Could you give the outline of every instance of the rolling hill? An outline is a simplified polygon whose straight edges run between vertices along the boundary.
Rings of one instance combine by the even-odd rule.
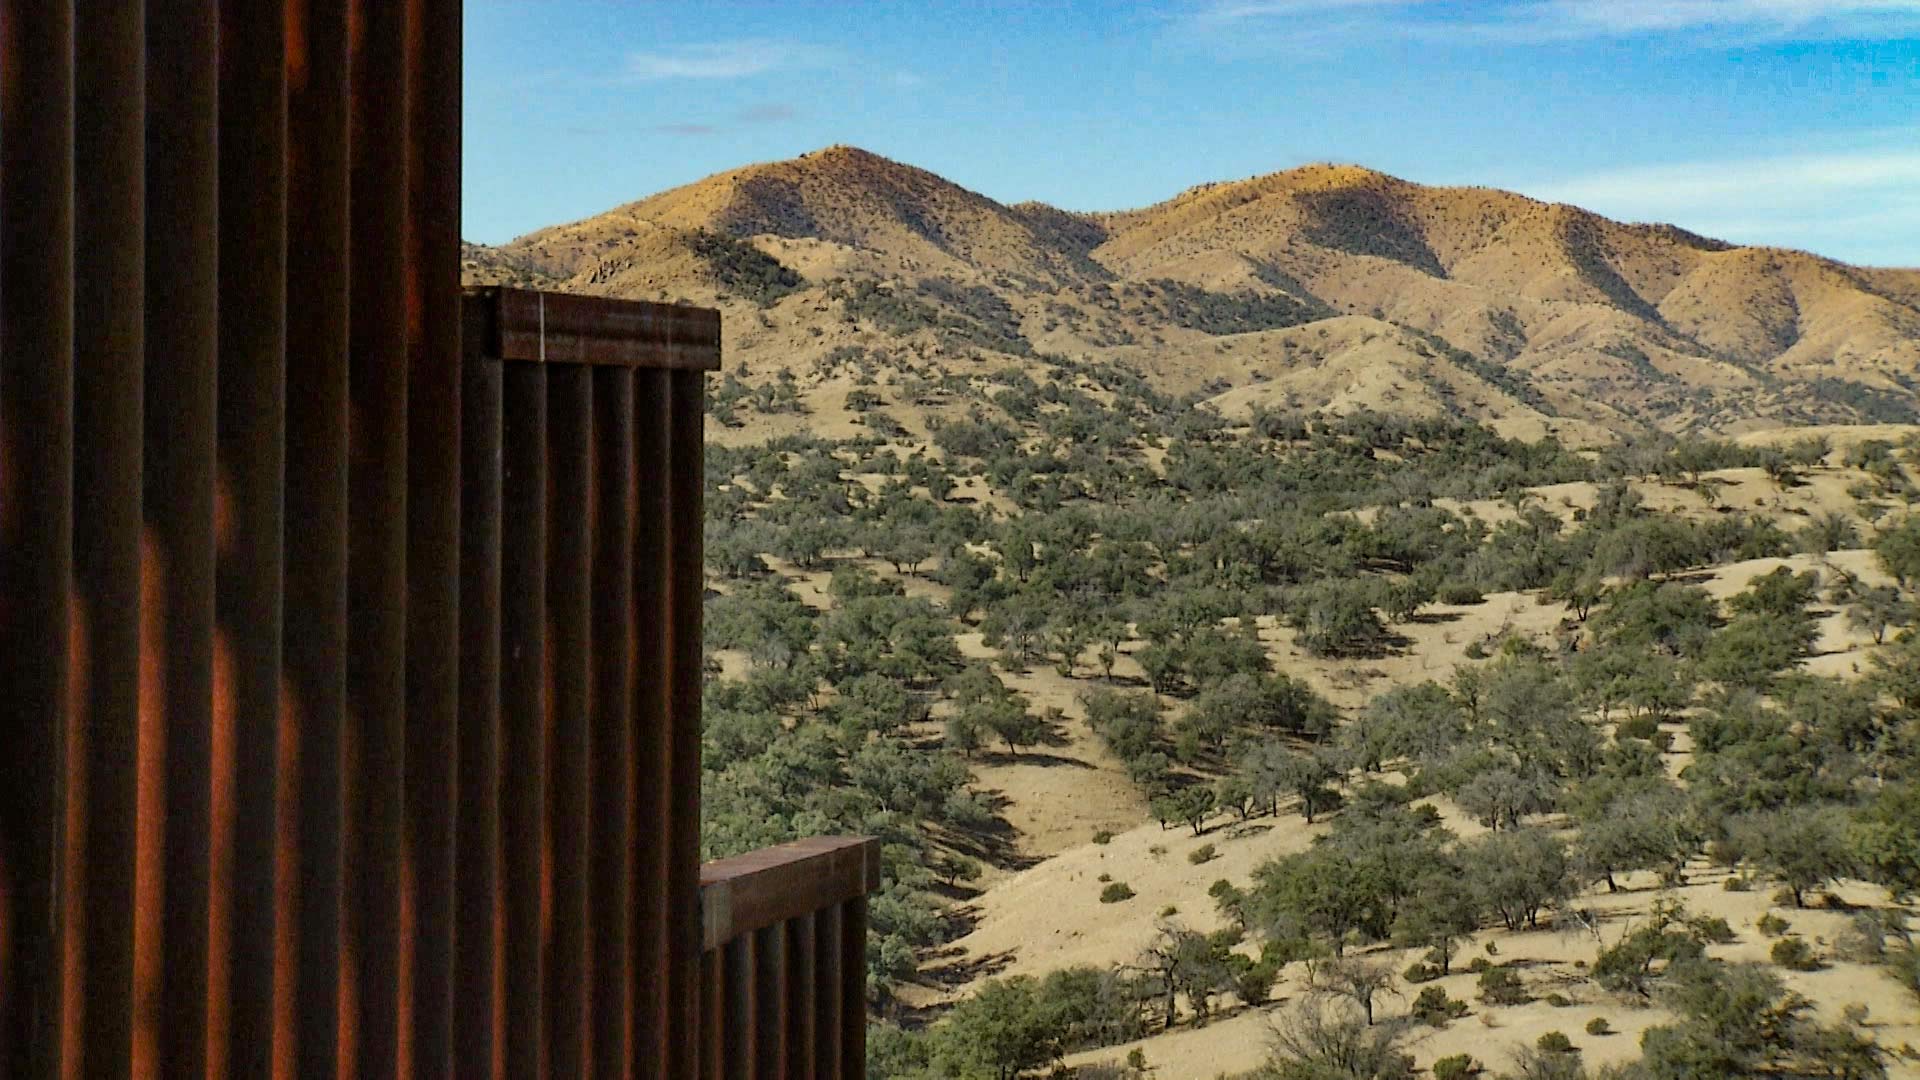
[[[1476,418],[1516,435],[1551,434],[1586,445],[1653,430],[1739,432],[1794,424],[1920,421],[1920,270],[1869,269],[1788,250],[1734,246],[1667,225],[1624,224],[1575,208],[1490,189],[1422,186],[1352,165],[1315,165],[1194,188],[1153,206],[1116,213],[1075,213],[1036,203],[1002,204],[923,170],[838,145],[786,161],[746,166],[493,248],[468,245],[467,279],[717,305],[724,311],[729,367],[744,365],[748,383],[789,371],[803,387],[826,378],[820,362],[858,349],[886,365],[952,366],[1044,354],[1127,363],[1167,391],[1206,393],[1228,414],[1262,408],[1372,408]]]

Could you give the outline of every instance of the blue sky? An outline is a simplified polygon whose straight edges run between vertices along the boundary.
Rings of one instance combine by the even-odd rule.
[[[1920,266],[1920,0],[1165,0],[1142,2],[707,3],[594,0],[467,0],[465,235],[488,243],[584,216],[724,169],[847,142],[925,168],[1005,202],[1034,198],[1072,209],[1116,209],[1153,203],[1199,181],[1240,178],[1321,160],[1359,163],[1420,182],[1483,184],[1580,204],[1625,220],[1662,220],[1739,242],[1778,244],[1868,264]]]

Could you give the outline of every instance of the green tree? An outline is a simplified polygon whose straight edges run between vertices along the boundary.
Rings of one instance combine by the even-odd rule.
[[[1465,872],[1486,908],[1498,915],[1507,929],[1537,928],[1539,914],[1546,908],[1565,902],[1575,892],[1575,877],[1567,851],[1560,841],[1544,829],[1522,827],[1486,836],[1462,847],[1462,862]]]
[[[1866,589],[1859,593],[1847,610],[1848,626],[1869,632],[1875,644],[1882,644],[1889,628],[1911,624],[1914,618],[1914,605],[1902,597],[1898,590],[1887,586],[1879,586]]]
[[[933,1059],[951,1075],[968,1076],[984,1075],[1000,1080],[1015,1080],[1023,1071],[1043,1067],[1061,1058],[1060,1026],[1044,1007],[1035,980],[1020,975],[1009,979],[986,979],[974,993],[958,1002],[938,1029]]]
[[[1211,788],[1200,784],[1190,784],[1153,800],[1151,809],[1162,825],[1176,822],[1185,824],[1191,827],[1195,836],[1204,834],[1205,821],[1214,809],[1216,796]]]
[[[1848,834],[1852,861],[1866,878],[1886,887],[1898,898],[1920,893],[1920,783],[1910,782],[1885,785],[1856,812]]]
[[[1392,926],[1393,940],[1407,946],[1428,949],[1442,976],[1450,973],[1450,963],[1459,942],[1479,929],[1483,911],[1480,897],[1466,879],[1457,861],[1450,857],[1441,857],[1422,869],[1411,892],[1397,908]]]
[[[1847,822],[1841,810],[1824,807],[1798,807],[1750,815],[1733,822],[1728,846],[1740,859],[1751,862],[1791,892],[1795,907],[1804,907],[1805,893],[1845,876],[1855,868],[1847,842]]]
[[[1920,578],[1920,513],[1908,513],[1881,531],[1873,543],[1874,550],[1883,567],[1896,578],[1903,589]]]

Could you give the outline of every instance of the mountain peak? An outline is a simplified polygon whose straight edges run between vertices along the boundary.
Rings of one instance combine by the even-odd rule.
[[[876,333],[874,318],[834,306],[846,281],[891,283],[908,291],[880,322],[975,330],[970,339],[1065,355],[1145,357],[1163,365],[1218,367],[1234,336],[1283,331],[1317,316],[1342,315],[1359,323],[1299,333],[1247,343],[1269,376],[1289,355],[1303,401],[1321,397],[1337,337],[1361,364],[1369,341],[1390,343],[1407,379],[1432,380],[1431,364],[1470,365],[1449,384],[1463,409],[1525,407],[1616,431],[1721,426],[1769,417],[1831,420],[1920,416],[1920,274],[1854,268],[1784,252],[1737,248],[1665,225],[1632,225],[1493,188],[1425,186],[1353,163],[1322,162],[1193,188],[1155,205],[1119,213],[1073,213],[1040,203],[1003,204],[933,173],[853,145],[834,144],[791,158],[737,168],[469,258],[475,271],[518,280],[534,275],[617,296],[705,295],[752,299],[820,289],[811,307],[786,306],[810,333],[787,346],[825,348]],[[756,317],[748,332],[773,331]]]

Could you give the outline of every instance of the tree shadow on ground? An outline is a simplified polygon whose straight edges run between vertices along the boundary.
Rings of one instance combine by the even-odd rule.
[[[1067,767],[1094,771],[1095,766],[1081,759],[1030,750],[1023,750],[1013,754],[1002,751],[994,752],[982,752],[975,760],[978,764],[1003,766],[1010,765],[1034,765],[1044,767]]]
[[[1015,958],[1014,950],[1005,950],[980,956],[971,956],[959,947],[950,945],[930,953],[920,969],[919,976],[927,985],[952,990],[995,975],[1011,966]]]

